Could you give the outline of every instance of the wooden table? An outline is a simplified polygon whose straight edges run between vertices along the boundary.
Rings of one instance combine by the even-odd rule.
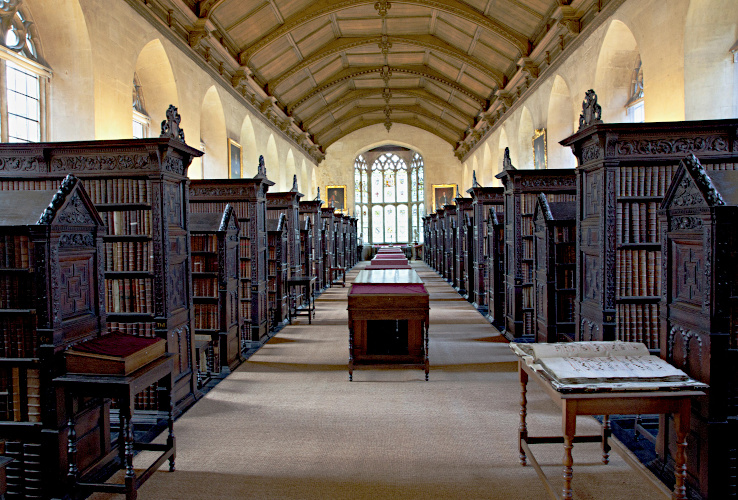
[[[685,480],[686,476],[686,437],[689,431],[690,409],[691,398],[704,395],[702,391],[692,390],[560,393],[539,373],[526,364],[524,360],[518,359],[519,378],[521,386],[521,403],[519,433],[520,464],[526,466],[529,458],[552,499],[573,499],[571,486],[573,471],[573,462],[572,451],[574,443],[587,442],[600,442],[602,446],[602,460],[606,465],[609,461],[610,444],[608,440],[611,434],[608,415],[621,414],[673,414],[677,448],[675,460],[675,485],[672,498],[679,500],[686,500]],[[529,378],[533,378],[562,410],[562,437],[554,436],[529,437],[526,421],[527,411],[527,385]],[[564,443],[563,472],[563,489],[561,497],[557,495],[552,485],[535,459],[529,445],[542,443]],[[603,415],[601,435],[576,435],[576,415]],[[623,456],[626,462],[633,464],[629,457]]]
[[[345,288],[345,267],[337,266],[333,267],[329,267],[329,285],[331,288],[334,284],[336,285],[340,285]],[[338,279],[340,275],[340,280]]]
[[[310,323],[315,314],[314,287],[317,278],[313,276],[294,276],[287,279],[288,303],[288,318],[290,323],[292,323],[292,318],[303,315],[307,315]],[[300,288],[304,288],[304,295],[307,299],[307,309],[298,307],[298,299],[299,295],[296,290]]]
[[[429,375],[428,340],[429,310],[429,296],[422,281],[414,270],[362,270],[352,284],[348,296],[349,354],[349,381],[353,380],[353,372],[356,365],[387,365],[416,366],[424,369],[426,381]]]
[[[165,461],[169,459],[169,470],[174,472],[176,448],[173,427],[173,402],[172,395],[173,379],[172,372],[175,355],[168,354],[127,375],[69,374],[55,378],[54,383],[66,390],[67,413],[70,417],[68,425],[68,461],[69,465],[68,478],[71,489],[87,492],[98,491],[125,494],[127,500],[136,500],[137,490]],[[77,441],[73,409],[75,397],[88,397],[111,398],[118,400],[120,416],[120,436],[118,440],[118,450],[102,460],[112,460],[117,452],[125,472],[124,484],[86,482],[84,478],[78,478],[77,457]],[[157,382],[159,395],[159,410],[167,413],[168,435],[165,443],[161,444],[135,442],[131,420],[133,415],[135,395]],[[133,467],[134,450],[159,451],[160,455],[146,470],[137,475]]]

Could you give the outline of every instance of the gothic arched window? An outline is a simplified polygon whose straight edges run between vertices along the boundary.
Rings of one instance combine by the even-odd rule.
[[[145,102],[142,87],[137,74],[134,72],[133,84],[132,103],[133,110],[132,131],[133,138],[144,138],[148,136],[150,122],[150,118],[146,110]]]
[[[423,235],[420,225],[424,212],[424,165],[422,157],[418,153],[408,152],[413,156],[405,155],[409,163],[395,152],[382,152],[370,166],[362,154],[355,159],[355,206],[364,240],[369,243],[396,243],[421,242]]]
[[[642,123],[645,121],[644,106],[644,85],[642,65],[642,61],[640,55],[636,58],[636,61],[631,81],[629,98],[626,104],[626,113],[631,119],[632,123]]]

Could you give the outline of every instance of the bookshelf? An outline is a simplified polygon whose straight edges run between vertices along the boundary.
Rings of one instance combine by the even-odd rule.
[[[358,219],[355,217],[349,217],[349,258],[348,267],[351,268],[357,264],[358,260]]]
[[[442,259],[441,258],[443,249],[442,238],[442,228],[441,224],[442,216],[442,208],[431,214],[431,231],[432,251],[430,256],[433,269],[440,274],[441,274]]]
[[[346,243],[345,239],[346,233],[346,220],[342,213],[334,213],[334,259],[337,267],[341,267],[346,269]]]
[[[666,192],[658,222],[661,231],[661,250],[665,265],[655,270],[661,274],[660,323],[660,356],[698,381],[710,384],[708,395],[692,406],[691,431],[690,446],[694,451],[687,456],[687,484],[704,498],[730,498],[737,486],[732,466],[738,459],[738,454],[729,436],[735,436],[738,413],[736,377],[738,362],[738,319],[735,292],[738,287],[738,246],[736,227],[738,219],[738,198],[734,189],[738,182],[738,172],[709,170],[694,157],[683,160]],[[675,445],[668,443],[671,456],[675,456]],[[673,424],[670,420],[668,432],[659,434],[671,435]]]
[[[323,258],[323,283],[324,287],[330,286],[331,277],[330,268],[336,266],[335,255],[335,238],[334,233],[335,229],[334,218],[334,207],[320,207],[321,220],[323,225],[322,230],[323,242],[322,240]]]
[[[94,338],[106,332],[103,248],[103,222],[78,178],[70,174],[50,190],[4,192],[0,199],[0,332],[2,338],[0,381],[0,438],[3,442],[3,455],[15,460],[7,467],[7,498],[60,498],[64,495],[68,465],[66,451],[69,414],[65,411],[65,399],[51,381],[65,371],[64,350],[75,343]],[[110,400],[95,400],[84,406],[74,408],[77,424],[73,427],[80,437],[80,444],[87,452],[79,460],[80,471],[87,472],[112,450],[110,435]]]
[[[487,207],[488,212],[487,223],[487,239],[485,244],[487,256],[486,271],[486,284],[488,311],[487,319],[500,330],[504,329],[505,321],[506,279],[505,273],[506,269],[505,262],[505,220],[503,207],[496,205]]]
[[[300,222],[299,211],[300,199],[304,195],[298,191],[296,174],[293,179],[293,186],[290,191],[284,192],[267,193],[267,219],[277,219],[284,213],[286,226],[285,230],[287,235],[286,258],[288,264],[287,271],[288,277],[299,276],[303,274],[302,262],[300,258]]]
[[[278,219],[267,219],[267,245],[268,249],[267,268],[267,296],[269,316],[269,330],[275,330],[280,327],[287,316],[288,299],[287,282],[289,271],[289,265],[287,255],[287,249],[289,242],[287,216],[280,212]]]
[[[541,342],[560,342],[573,340],[575,331],[574,314],[574,305],[576,297],[575,282],[576,258],[576,202],[567,202],[549,203],[545,194],[540,193],[534,212],[534,243],[535,269],[534,280],[536,323],[536,341]]]
[[[301,221],[301,226],[304,226],[307,220],[311,220],[311,236],[312,240],[311,249],[313,266],[307,269],[306,274],[315,276],[316,280],[315,286],[316,290],[322,290],[326,286],[323,269],[324,264],[323,259],[323,240],[321,232],[322,222],[320,212],[323,201],[318,198],[308,201],[300,201],[299,208],[299,213]]]
[[[237,179],[192,180],[190,186],[190,212],[195,213],[211,213],[222,214],[227,204],[231,204],[233,208],[240,226],[239,239],[239,316],[241,323],[243,348],[248,348],[252,343],[261,343],[266,337],[267,331],[266,262],[267,258],[266,211],[266,195],[268,188],[275,183],[267,179],[263,159],[260,158],[259,172],[255,178]]]
[[[443,276],[446,281],[453,285],[455,276],[456,257],[457,249],[456,245],[457,235],[456,219],[457,209],[456,205],[449,204],[444,206],[443,223],[444,239],[443,246],[444,250],[443,259]]]
[[[659,318],[662,314],[660,303],[662,288],[662,274],[656,271],[663,268],[661,238],[662,230],[656,213],[681,159],[690,153],[696,154],[707,170],[733,170],[738,162],[738,147],[735,143],[735,132],[738,119],[704,121],[625,124],[595,123],[581,127],[577,133],[562,141],[563,145],[571,147],[577,159],[577,189],[581,196],[581,203],[577,218],[578,237],[577,256],[577,273],[580,277],[576,308],[577,340],[626,340],[641,341],[654,351],[660,350]]]
[[[168,352],[179,354],[174,366],[174,397],[177,413],[195,402],[196,376],[193,365],[194,351],[191,303],[190,248],[187,203],[187,170],[191,161],[203,153],[184,144],[184,134],[179,128],[179,116],[175,107],[170,107],[159,138],[52,143],[0,144],[0,190],[42,190],[57,187],[63,176],[70,172],[80,179],[105,224],[106,231],[103,237],[105,261],[105,295],[108,328],[136,335],[166,339]],[[155,409],[153,387],[138,396],[137,410]]]
[[[455,199],[457,210],[455,224],[457,228],[456,247],[456,254],[454,278],[454,286],[459,293],[467,299],[469,287],[468,282],[472,274],[469,271],[469,248],[472,246],[470,241],[473,216],[472,199],[462,197],[458,191]]]
[[[429,255],[431,247],[431,241],[430,222],[431,218],[429,214],[428,214],[421,217],[422,225],[424,248],[423,255],[423,260],[426,264],[430,266],[430,260]]]
[[[487,275],[490,271],[487,266],[489,249],[488,240],[488,231],[489,207],[495,207],[501,211],[504,203],[504,193],[502,187],[484,187],[476,183],[466,192],[471,195],[473,216],[473,222],[471,255],[472,273],[469,282],[471,300],[474,305],[485,314],[489,315],[489,303],[486,289]]]
[[[533,277],[534,273],[534,255],[533,214],[539,193],[545,193],[550,203],[576,200],[575,169],[537,170],[517,170],[510,161],[509,152],[506,148],[503,162],[505,170],[496,176],[502,181],[505,192],[505,256],[506,268],[505,329],[509,338],[534,337],[535,331]]]
[[[199,386],[204,385],[210,377],[226,373],[237,366],[241,359],[241,337],[239,315],[239,297],[238,293],[239,277],[239,235],[240,227],[232,206],[228,204],[222,214],[212,213],[195,213],[190,216],[193,294],[195,333],[195,341],[205,341],[204,356],[197,358]]]

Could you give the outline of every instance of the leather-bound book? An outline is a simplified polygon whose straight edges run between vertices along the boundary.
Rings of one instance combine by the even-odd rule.
[[[127,375],[157,359],[165,354],[166,343],[164,339],[156,338],[140,337],[119,332],[112,332],[106,335],[83,342],[74,346],[66,352],[67,371],[71,373],[85,373],[115,375]]]

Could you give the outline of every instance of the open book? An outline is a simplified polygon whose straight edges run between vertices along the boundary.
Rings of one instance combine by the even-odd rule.
[[[531,367],[545,377],[560,392],[648,390],[662,390],[705,389],[707,386],[690,378],[685,372],[674,367],[657,356],[652,356],[644,344],[614,341],[612,342],[580,342],[545,344],[510,344],[511,349]]]

